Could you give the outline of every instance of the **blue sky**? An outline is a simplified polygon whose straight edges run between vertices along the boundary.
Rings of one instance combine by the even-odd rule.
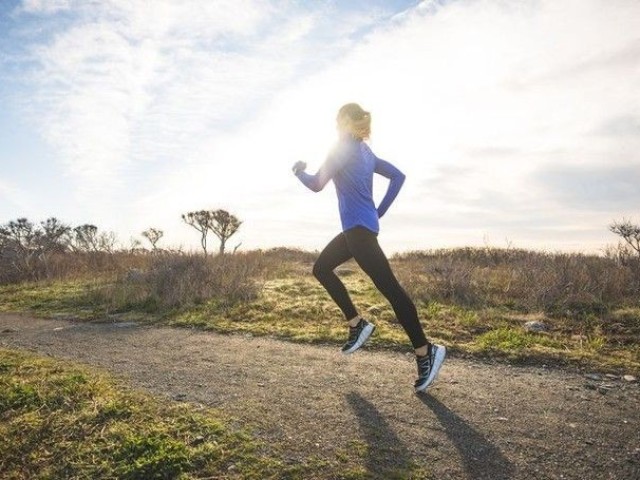
[[[72,225],[91,222],[106,231],[115,231],[123,247],[151,226],[165,231],[164,245],[198,248],[198,236],[180,221],[180,214],[191,210],[225,208],[245,221],[235,240],[247,248],[289,246],[319,249],[340,229],[333,186],[316,195],[304,189],[290,173],[290,165],[301,159],[317,169],[335,139],[334,114],[343,103],[357,101],[373,113],[372,149],[407,173],[407,183],[382,223],[381,243],[389,251],[477,245],[596,252],[618,240],[606,229],[611,221],[624,218],[640,221],[640,31],[640,3],[634,0],[522,0],[392,1],[158,0],[153,2],[66,0],[0,0],[0,224],[22,216],[37,222],[53,215]],[[377,199],[384,193],[385,181],[376,181]]]

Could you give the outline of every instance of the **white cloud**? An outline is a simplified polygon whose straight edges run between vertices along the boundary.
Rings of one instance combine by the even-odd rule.
[[[260,0],[210,2],[165,0],[154,2],[152,9],[148,3],[111,0],[97,4],[75,1],[53,4],[33,1],[23,5],[23,11],[45,15],[65,8],[75,14],[70,25],[35,50],[41,68],[35,71],[38,82],[37,103],[33,115],[45,138],[56,148],[70,175],[78,184],[78,201],[90,203],[98,191],[100,197],[126,187],[126,176],[144,164],[160,165],[189,157],[202,141],[257,115],[262,102],[294,77],[299,67],[307,62],[315,41],[307,39],[324,20],[320,12],[294,8],[292,12],[283,11],[282,7],[293,7],[289,2],[270,3]],[[326,47],[348,44],[340,38],[327,38]],[[323,58],[314,51],[319,65]]]
[[[14,219],[20,216],[28,216],[35,210],[30,194],[19,187],[5,180],[0,179],[0,218],[4,220]]]
[[[24,3],[17,15],[36,14],[53,22],[51,15],[65,9],[68,13],[63,28],[33,49],[38,68],[33,71],[37,84],[36,94],[25,101],[42,134],[55,148],[71,180],[77,203],[87,212],[110,218],[110,213],[132,199],[131,191],[156,191],[156,173],[180,178],[172,171],[192,164],[197,172],[203,161],[217,173],[234,154],[229,149],[244,142],[234,140],[227,146],[228,131],[258,116],[263,103],[303,71],[319,67],[353,41],[342,37],[375,20],[371,15],[357,20],[348,16],[335,24],[340,31],[327,33],[322,30],[329,22],[323,4],[311,9],[285,2],[268,2],[260,0],[213,2],[163,0],[154,3],[151,9],[147,3],[112,0],[95,4],[78,1],[51,3],[33,1]]]
[[[61,11],[67,10],[71,7],[72,0],[24,0],[22,6],[21,11],[29,13],[49,14]]]
[[[135,233],[151,225],[166,229],[168,242],[187,243],[191,233],[180,225],[179,213],[202,208],[228,208],[244,219],[245,246],[293,244],[319,248],[339,227],[333,192],[311,195],[288,172],[294,160],[306,159],[313,169],[320,164],[334,137],[334,114],[342,102],[357,101],[374,113],[373,149],[409,174],[406,186],[383,224],[383,236],[397,249],[481,243],[487,238],[511,238],[519,244],[579,248],[566,230],[585,231],[583,246],[590,248],[606,237],[606,223],[620,211],[578,212],[566,198],[548,196],[538,173],[557,165],[564,171],[605,166],[614,157],[640,167],[638,136],[632,120],[639,118],[640,100],[637,96],[640,4],[631,0],[565,0],[424,2],[393,18],[381,9],[367,15],[345,14],[328,3],[306,8],[289,2],[244,1],[240,2],[158,1],[151,10],[142,2],[112,0],[90,7],[75,1],[48,3],[31,0],[23,8],[43,15],[67,7],[77,18],[38,52],[42,64],[39,96],[42,132],[57,148],[71,175],[84,187],[78,199],[87,202],[100,190],[94,213],[126,208],[128,214],[109,227]],[[602,236],[592,230],[604,221]],[[527,231],[522,220],[533,219]]]

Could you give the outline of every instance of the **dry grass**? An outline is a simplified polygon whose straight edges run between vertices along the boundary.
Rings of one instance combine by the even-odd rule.
[[[256,299],[259,290],[256,275],[260,267],[256,258],[246,258],[239,256],[202,257],[198,255],[180,254],[176,255],[153,257],[145,270],[131,270],[119,276],[113,284],[103,289],[101,294],[114,312],[138,305],[154,311],[198,305],[215,298],[223,303],[228,304]]]
[[[150,255],[138,253],[120,252],[56,252],[31,256],[27,254],[19,255],[11,251],[4,251],[0,249],[0,285],[5,285],[26,282],[38,282],[56,280],[69,280],[98,275],[113,275],[134,268],[142,268],[148,263]]]
[[[632,259],[625,263],[609,258],[593,255],[552,253],[486,248],[476,249],[466,248],[462,249],[407,253],[393,258],[398,274],[406,288],[415,299],[426,301],[434,300],[466,306],[481,307],[505,306],[525,312],[542,311],[553,314],[601,313],[612,307],[627,305],[636,305],[640,296],[640,259]]]

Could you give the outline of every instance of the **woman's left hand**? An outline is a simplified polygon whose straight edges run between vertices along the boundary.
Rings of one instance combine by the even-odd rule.
[[[293,173],[297,175],[300,172],[305,170],[307,166],[305,162],[299,161],[295,163],[292,168]]]

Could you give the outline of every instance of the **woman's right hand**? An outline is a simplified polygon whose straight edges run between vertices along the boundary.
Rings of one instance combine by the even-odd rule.
[[[305,170],[307,166],[305,162],[299,161],[295,163],[292,168],[293,173],[296,175],[300,172]]]

